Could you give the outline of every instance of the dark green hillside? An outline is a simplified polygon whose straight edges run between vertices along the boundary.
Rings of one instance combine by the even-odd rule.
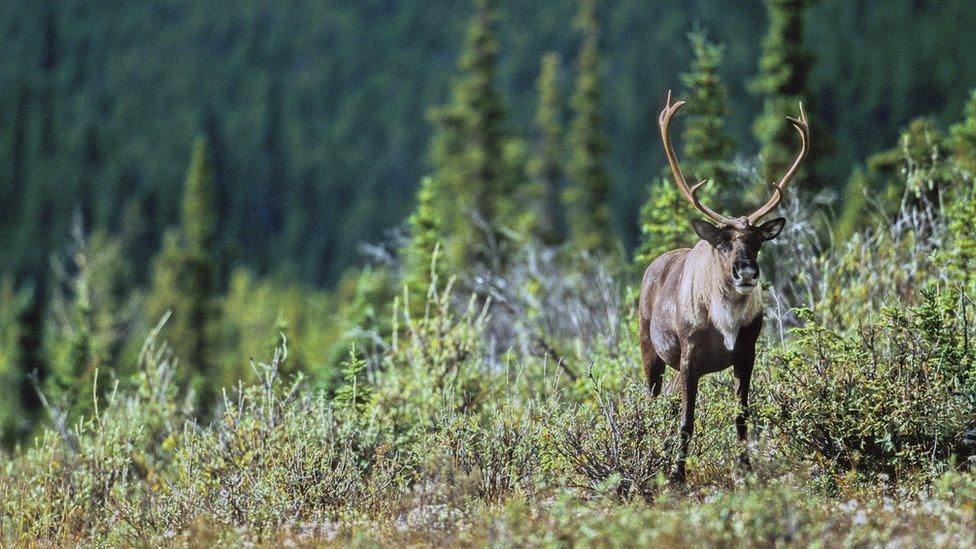
[[[221,215],[218,230],[223,270],[240,261],[262,272],[283,271],[310,282],[328,284],[358,259],[357,244],[376,240],[408,215],[414,190],[427,169],[428,107],[445,102],[470,5],[464,2],[292,2],[287,10],[275,3],[245,0],[224,4],[47,0],[4,2],[0,9],[0,266],[30,276],[44,267],[53,245],[66,242],[72,212],[81,207],[92,226],[116,230],[142,219],[139,235],[148,245],[138,251],[144,265],[161,243],[162,232],[177,219],[180,186],[194,137],[204,131],[213,145]],[[890,143],[911,117],[928,114],[944,119],[960,112],[968,91],[976,82],[976,61],[962,46],[976,40],[976,16],[967,2],[857,4],[835,0],[819,2],[809,11],[806,44],[816,59],[810,84],[821,120],[834,139],[833,154],[822,160],[826,184],[838,189],[855,162]],[[638,205],[661,161],[654,118],[669,87],[674,87],[692,55],[685,34],[700,25],[727,47],[724,70],[732,107],[731,131],[749,155],[755,149],[749,128],[760,107],[745,87],[758,72],[759,43],[767,22],[761,2],[691,2],[680,5],[624,0],[601,6],[605,126],[609,137],[614,224],[629,246],[635,244]],[[552,49],[572,60],[578,44],[570,23],[576,10],[573,2],[501,2],[500,77],[515,134],[531,126],[539,56]],[[568,98],[572,76],[565,70],[560,79]]]

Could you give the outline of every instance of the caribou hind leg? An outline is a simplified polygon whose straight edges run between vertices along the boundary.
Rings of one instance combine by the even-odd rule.
[[[639,335],[643,366],[649,389],[651,396],[655,397],[660,395],[662,387],[665,364],[656,351],[650,337],[650,318],[646,319],[641,317],[639,327],[640,330]]]
[[[685,468],[690,443],[694,430],[695,408],[700,376],[690,363],[687,352],[683,352],[679,376],[680,380],[682,395],[680,426],[680,445],[674,472],[671,476],[672,480],[679,483],[683,483],[686,477]]]

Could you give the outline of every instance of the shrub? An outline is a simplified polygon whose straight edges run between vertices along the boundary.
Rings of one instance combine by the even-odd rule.
[[[498,501],[517,490],[529,494],[534,492],[536,476],[540,469],[539,424],[528,411],[513,409],[513,403],[509,402],[477,415],[447,414],[438,421],[439,429],[420,445],[429,449],[429,455],[417,461],[428,465],[424,468],[424,476],[460,490],[460,495],[469,495],[481,500],[491,502]]]
[[[886,308],[879,320],[865,322],[851,336],[825,327],[808,311],[801,313],[808,326],[794,330],[792,342],[772,352],[773,381],[769,386],[770,406],[761,410],[785,446],[803,456],[808,456],[828,472],[884,473],[894,482],[906,480],[911,473],[944,467],[976,411],[971,370],[976,356],[970,343],[971,323],[959,306],[959,294],[925,292],[923,304],[909,309]]]
[[[680,395],[673,393],[651,399],[644,384],[631,380],[618,390],[611,393],[597,388],[592,401],[578,406],[552,419],[558,424],[551,449],[562,466],[563,484],[595,494],[609,490],[625,500],[637,495],[649,501],[653,499],[663,480],[674,468],[680,439],[679,432]],[[730,391],[724,391],[717,379],[704,378],[698,398],[695,433],[689,451],[689,470],[701,480],[708,481],[708,476],[716,471],[715,463],[722,463],[717,469],[725,475],[736,462],[733,438],[734,412]]]
[[[91,539],[113,539],[120,518],[132,502],[137,502],[149,491],[155,490],[169,475],[168,465],[178,438],[175,428],[187,415],[176,406],[176,389],[171,383],[174,368],[167,347],[156,343],[156,329],[145,345],[139,360],[139,372],[135,386],[122,392],[112,391],[103,410],[93,403],[93,415],[72,425],[66,424],[66,411],[51,409],[55,429],[44,430],[32,446],[0,469],[0,542],[51,545],[72,545]]]
[[[259,365],[259,385],[238,389],[236,399],[225,398],[225,410],[211,428],[188,431],[175,463],[175,479],[134,522],[140,520],[157,533],[186,530],[197,519],[232,525],[247,534],[247,539],[270,540],[278,533],[338,516],[342,510],[356,507],[365,511],[380,505],[394,487],[405,470],[395,454],[388,453],[389,444],[381,430],[371,429],[368,421],[359,415],[355,406],[337,408],[321,393],[300,392],[300,380],[286,385],[277,374],[286,354],[282,346],[270,364]]]

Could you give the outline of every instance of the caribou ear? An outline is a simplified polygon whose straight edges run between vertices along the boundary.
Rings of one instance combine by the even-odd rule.
[[[701,239],[706,241],[714,247],[717,247],[721,241],[721,229],[703,220],[695,218],[691,222],[696,233]]]
[[[782,218],[777,218],[764,223],[758,226],[759,233],[764,241],[772,240],[781,232],[785,225],[786,219],[781,217]]]

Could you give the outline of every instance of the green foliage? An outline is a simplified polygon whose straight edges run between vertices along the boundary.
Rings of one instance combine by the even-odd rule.
[[[673,416],[679,404],[674,398],[649,399],[645,388],[635,383],[629,385],[619,394],[598,393],[594,403],[582,406],[573,414],[565,416],[554,444],[554,451],[567,465],[571,476],[570,485],[583,487],[596,492],[611,490],[623,499],[638,496],[652,502],[655,493],[674,466],[679,436],[672,423],[660,421],[662,417]]]
[[[450,103],[431,112],[437,128],[431,143],[431,160],[434,167],[433,193],[437,198],[436,207],[445,238],[445,258],[448,269],[482,264],[497,270],[502,256],[499,251],[506,237],[501,231],[502,225],[512,219],[514,205],[512,201],[517,185],[517,173],[506,161],[504,151],[507,135],[505,128],[505,110],[495,82],[499,44],[495,36],[494,24],[498,16],[494,0],[478,0],[476,13],[469,24],[463,49],[458,64],[461,75],[452,85]]]
[[[100,231],[90,236],[85,235],[79,219],[74,228],[74,244],[69,250],[69,263],[54,262],[55,278],[44,345],[45,353],[49,367],[47,386],[51,397],[61,406],[67,408],[70,416],[76,418],[91,410],[96,370],[102,377],[103,386],[95,392],[100,397],[110,390],[109,379],[129,376],[132,372],[126,363],[135,357],[124,354],[126,338],[136,324],[138,309],[138,298],[130,293],[131,273],[125,259],[123,242]]]
[[[206,141],[201,137],[195,144],[183,191],[182,223],[179,228],[167,233],[163,248],[154,268],[152,287],[147,298],[146,313],[150,321],[160,318],[169,311],[173,315],[167,330],[175,352],[185,366],[181,377],[197,380],[203,402],[212,404],[216,387],[204,381],[214,373],[217,348],[217,321],[219,310],[215,294],[216,288],[213,237],[216,210],[214,201],[215,191],[209,155]]]
[[[955,193],[951,195],[949,204],[946,208],[946,215],[948,223],[948,241],[943,251],[944,262],[943,266],[950,281],[959,284],[960,288],[971,296],[976,292],[976,231],[972,228],[976,218],[976,190],[971,184],[967,186],[960,186]]]
[[[973,90],[965,106],[964,113],[964,120],[953,125],[950,129],[949,139],[953,154],[957,164],[960,168],[970,174],[976,173],[976,90]]]
[[[0,545],[286,545],[295,544],[573,545],[681,544],[692,530],[701,545],[836,544],[962,545],[972,540],[974,487],[970,477],[950,470],[971,467],[976,413],[973,284],[972,98],[964,119],[944,136],[934,121],[913,123],[898,147],[852,177],[834,247],[803,246],[818,224],[804,217],[776,253],[778,262],[801,267],[770,276],[781,342],[764,339],[754,382],[757,425],[747,446],[738,443],[732,425],[737,410],[726,371],[703,381],[687,487],[665,485],[678,437],[676,393],[650,400],[640,380],[629,305],[616,279],[608,173],[647,173],[646,142],[656,105],[634,99],[686,60],[659,61],[637,46],[685,31],[687,13],[722,14],[731,63],[721,68],[722,49],[693,34],[693,62],[683,78],[690,100],[682,157],[694,175],[714,178],[711,190],[728,188],[732,143],[725,132],[727,98],[718,73],[735,78],[752,47],[734,37],[755,30],[753,7],[728,13],[703,5],[664,16],[630,1],[615,5],[605,50],[599,50],[595,1],[583,0],[570,161],[573,246],[596,254],[563,254],[539,245],[559,243],[554,198],[564,179],[558,56],[545,56],[538,82],[537,146],[533,151],[509,126],[501,90],[525,99],[539,50],[570,10],[560,5],[508,5],[502,30],[492,1],[479,1],[448,105],[435,111],[434,177],[422,180],[402,265],[343,270],[358,239],[378,234],[377,216],[394,224],[403,192],[415,179],[420,121],[389,113],[416,112],[436,94],[410,80],[416,65],[428,68],[431,90],[447,70],[437,54],[421,63],[404,36],[422,37],[426,53],[440,40],[416,8],[312,6],[269,11],[244,2],[231,21],[193,9],[169,13],[146,7],[117,7],[120,22],[154,20],[146,35],[182,44],[222,58],[205,79],[186,79],[181,65],[159,76],[138,50],[116,49],[111,27],[87,43],[91,22],[75,22],[76,0],[65,0],[36,11],[9,9],[37,39],[37,51],[14,39],[0,75],[20,60],[37,73],[9,81],[8,107],[0,119],[0,193],[0,253],[22,276],[0,278],[0,387],[23,395],[25,370],[49,374],[42,387],[49,417],[28,442],[28,415],[17,402],[0,411],[5,443],[21,443],[0,457]],[[808,60],[800,36],[816,43],[824,32],[800,23],[852,9],[833,5],[803,15],[801,1],[769,0],[772,25],[758,86],[769,106],[807,93]],[[641,269],[659,252],[692,243],[688,207],[668,180],[657,180],[642,213]],[[81,237],[43,291],[29,292],[25,277],[55,242],[63,202],[96,219],[91,237]],[[201,127],[208,138],[196,144],[182,194],[168,192],[174,144]],[[140,270],[176,211],[181,222],[165,239],[143,310],[138,305]],[[354,44],[362,25],[380,45],[335,68],[333,33]],[[126,352],[147,327],[169,311],[176,360],[153,331],[138,357]],[[386,27],[399,27],[396,71],[379,70]],[[613,190],[625,220],[634,207],[633,184]],[[163,126],[141,104],[167,91]],[[352,82],[364,92],[351,101],[320,93]],[[611,54],[614,80],[600,83],[601,51]],[[823,92],[830,100],[861,89],[844,81]],[[295,279],[340,281],[333,292],[311,288]],[[786,306],[809,303],[798,330]],[[474,280],[479,294],[457,295],[457,280]],[[879,198],[878,215],[863,215],[868,192]],[[445,18],[459,21],[461,8],[435,4]],[[520,99],[510,119],[524,122],[531,113]],[[738,467],[744,450],[753,458],[751,472]],[[728,127],[744,126],[744,115],[731,113]],[[886,6],[896,21],[913,12]],[[282,342],[268,364],[254,362]],[[98,80],[79,74],[105,65]],[[863,8],[869,24],[879,8]],[[513,40],[513,56],[497,56]]]
[[[699,191],[699,196],[705,203],[713,203],[722,192],[731,193],[734,171],[731,158],[736,143],[725,132],[725,118],[728,114],[727,93],[719,75],[723,54],[723,47],[710,43],[702,31],[689,34],[694,54],[694,59],[688,72],[681,76],[688,96],[686,123],[683,135],[683,153],[681,159],[684,173],[696,180],[708,179],[709,183]],[[669,174],[652,182],[649,197],[641,209],[639,221],[641,238],[634,254],[634,269],[637,274],[642,274],[650,262],[663,253],[677,248],[692,246],[698,239],[690,228],[690,218],[699,215],[680,194]]]
[[[253,358],[267,355],[276,345],[282,335],[288,340],[289,360],[281,364],[282,374],[292,376],[301,372],[316,381],[329,381],[335,376],[330,351],[339,336],[336,324],[341,320],[335,314],[336,298],[324,292],[312,289],[293,281],[283,281],[276,278],[259,278],[249,271],[240,268],[231,275],[226,295],[221,298],[221,351],[217,371],[209,382],[215,387],[233,387],[240,381],[247,383],[255,380],[255,371],[247,366]]]
[[[383,435],[362,426],[322,397],[302,398],[297,384],[287,383],[278,376],[278,369],[286,355],[281,347],[270,364],[261,364],[258,385],[242,389],[234,399],[225,403],[225,410],[213,429],[185,434],[182,448],[175,461],[175,482],[159,493],[148,507],[134,517],[150,528],[135,533],[155,540],[162,534],[161,525],[179,532],[195,526],[191,520],[238,525],[256,539],[267,538],[280,529],[308,522],[327,520],[339,510],[355,505],[382,508],[385,497],[403,471],[397,456],[382,454]]]
[[[559,494],[541,506],[528,498],[513,498],[506,506],[490,510],[462,532],[428,533],[425,538],[433,544],[459,538],[474,545],[487,543],[508,546],[557,546],[565,544],[579,546],[711,547],[883,545],[894,542],[925,545],[968,545],[974,521],[969,508],[976,497],[976,483],[969,474],[946,476],[929,495],[920,499],[898,500],[883,498],[839,500],[797,489],[782,481],[746,485],[734,490],[699,493],[689,497],[673,491],[652,506],[639,501],[626,504],[598,499],[581,501],[566,493]],[[364,539],[394,543],[406,539],[394,533],[375,532]]]
[[[227,390],[217,421],[199,426],[184,420],[195,415],[182,407],[168,351],[151,337],[143,350],[134,382],[124,382],[73,428],[57,423],[0,469],[0,525],[4,543],[143,545],[200,542],[218,544],[429,540],[436,543],[510,540],[514,544],[542,542],[557,534],[564,540],[673,542],[693,528],[705,542],[838,539],[877,540],[896,531],[907,540],[962,539],[973,518],[966,513],[975,492],[964,476],[948,475],[927,483],[945,462],[973,412],[971,317],[960,316],[958,294],[934,294],[919,308],[885,311],[882,323],[850,337],[813,323],[758,364],[755,403],[762,426],[747,450],[754,456],[752,473],[741,472],[732,420],[737,410],[726,375],[708,376],[702,386],[687,489],[670,488],[664,481],[677,443],[677,394],[650,399],[635,367],[635,350],[614,357],[595,352],[589,375],[571,382],[545,359],[509,354],[500,365],[493,356],[489,307],[476,298],[459,300],[448,284],[434,285],[421,318],[395,308],[393,329],[374,336],[374,344],[351,353],[332,389],[321,392],[283,374],[291,357],[282,345],[268,364],[255,365],[252,384]],[[857,453],[857,470],[877,472],[896,466],[899,487],[926,495],[924,502],[907,499],[894,512],[886,507],[874,477],[858,480],[834,474],[832,490],[824,491],[824,475],[809,462],[840,464],[837,452],[825,461],[805,444],[825,428]],[[861,522],[862,507],[874,518]],[[923,383],[913,394],[909,382]]]
[[[534,155],[528,167],[534,181],[534,197],[537,211],[536,236],[546,245],[555,245],[561,243],[565,237],[564,221],[561,210],[560,195],[562,190],[564,177],[563,158],[563,111],[562,98],[559,87],[561,60],[557,53],[548,53],[542,57],[540,73],[537,82],[538,103],[535,118],[535,125],[538,135]]]
[[[866,224],[865,212],[871,204],[869,202],[869,194],[875,191],[878,186],[869,173],[857,167],[852,173],[845,187],[841,200],[842,208],[833,230],[834,244],[839,247],[851,239],[855,232],[862,229]]]
[[[9,445],[19,431],[25,430],[25,412],[22,408],[19,396],[23,386],[25,373],[21,369],[21,360],[19,342],[23,328],[20,321],[21,314],[28,307],[31,296],[28,290],[15,288],[12,278],[2,277],[0,281],[0,389],[8,397],[0,411],[0,436],[5,445]]]
[[[946,211],[949,240],[946,250],[946,267],[952,280],[958,281],[963,289],[972,295],[976,290],[976,233],[973,229],[973,224],[976,219],[976,187],[973,182],[976,178],[976,91],[966,106],[964,120],[951,126],[948,140],[952,150],[952,161],[955,169],[954,188],[948,193]]]
[[[198,138],[194,144],[190,166],[185,181],[181,214],[181,226],[187,252],[191,255],[212,262],[217,209],[215,184],[213,178],[213,169],[207,142],[205,138]]]
[[[140,533],[122,519],[132,504],[162,487],[171,474],[175,447],[180,437],[178,428],[187,417],[178,409],[176,388],[173,384],[173,367],[167,348],[155,340],[157,329],[146,342],[139,359],[138,374],[133,385],[125,384],[101,406],[92,406],[93,414],[72,425],[59,424],[41,433],[37,441],[0,472],[0,531],[5,543],[40,543],[48,545],[76,544],[85,539],[100,539],[109,544],[131,544]]]
[[[916,483],[918,474],[929,474],[944,469],[976,412],[976,386],[972,368],[976,358],[968,332],[971,315],[960,309],[959,294],[926,292],[923,304],[906,310],[895,308],[886,309],[877,321],[860,324],[852,335],[830,330],[806,314],[807,326],[796,330],[792,342],[772,355],[774,378],[769,386],[771,403],[766,416],[787,447],[832,474],[843,474],[850,471],[872,476],[880,473],[893,483]]]
[[[348,359],[341,366],[341,379],[342,383],[336,391],[335,400],[338,406],[361,410],[370,399],[371,387],[365,383],[365,373],[369,363],[357,354],[355,348],[353,348]]]
[[[760,156],[763,162],[762,178],[766,181],[777,181],[785,172],[795,156],[799,146],[795,131],[785,118],[799,115],[798,104],[802,102],[807,113],[815,113],[815,107],[809,89],[810,73],[814,58],[803,44],[806,27],[804,20],[807,8],[813,0],[766,0],[768,20],[768,30],[762,44],[762,54],[759,64],[760,73],[752,83],[752,91],[763,98],[763,113],[754,121],[753,132],[760,145]],[[812,147],[806,163],[808,172],[811,164],[815,165],[825,142],[824,138],[816,138],[819,146]],[[824,183],[812,179],[806,186],[822,187]],[[811,128],[811,133],[819,135],[815,128]]]
[[[634,270],[641,275],[653,259],[668,251],[693,244],[695,234],[691,231],[689,219],[694,213],[673,182],[663,178],[658,178],[653,182],[648,200],[641,210],[641,242],[634,254]]]
[[[954,174],[945,137],[934,122],[928,119],[917,119],[912,121],[900,138],[898,147],[886,152],[876,154],[869,159],[869,168],[883,174],[897,175],[896,181],[902,184],[902,190],[910,192],[917,198],[926,197],[931,198],[937,196],[939,190],[951,184]]]
[[[414,205],[405,199],[429,170],[424,157],[432,129],[424,119],[425,108],[441,100],[453,76],[464,22],[470,15],[469,3],[450,0],[400,4],[382,11],[365,2],[349,6],[303,0],[273,10],[259,0],[242,0],[232,12],[201,4],[174,11],[163,2],[94,5],[84,0],[59,0],[43,6],[21,2],[0,13],[5,50],[0,69],[0,263],[7,273],[29,273],[35,280],[50,256],[69,245],[71,218],[81,206],[92,230],[128,230],[134,217],[143,225],[142,246],[131,251],[141,283],[168,227],[178,222],[181,194],[174,191],[188,144],[203,131],[213,148],[221,216],[216,245],[228,263],[219,270],[227,274],[240,263],[264,275],[281,269],[310,284],[332,286],[359,258],[358,243],[376,240],[407,217]],[[923,114],[947,121],[963,108],[976,73],[976,60],[957,45],[975,39],[968,1],[876,3],[822,2],[806,12],[805,45],[818,58],[808,86],[822,101],[815,113],[835,123],[815,134],[818,146],[828,135],[838,140],[836,152],[822,162],[834,185],[845,182],[851,166],[894,142],[902,122]],[[636,243],[638,214],[649,175],[663,163],[652,125],[665,91],[686,68],[690,53],[676,47],[698,21],[728,45],[723,73],[727,82],[743,82],[753,75],[766,22],[763,4],[686,3],[679,9],[653,9],[638,0],[619,0],[603,21],[603,52],[611,77],[604,82],[605,132],[613,144],[606,167],[615,176],[610,211],[628,246]],[[509,97],[511,128],[529,128],[536,96],[531,80],[545,51],[574,52],[573,2],[502,3],[498,86]],[[746,135],[756,113],[750,108],[734,108],[728,121],[731,135]],[[753,105],[741,86],[729,86],[733,105]],[[274,159],[280,165],[281,181],[269,177]],[[142,214],[123,218],[126,209]]]
[[[437,285],[444,277],[445,270],[442,260],[438,261],[440,246],[444,239],[443,229],[438,210],[433,178],[427,177],[422,181],[417,197],[417,206],[409,221],[411,241],[405,249],[404,268],[404,283],[410,296],[411,314],[420,315],[431,285]]]
[[[729,113],[727,89],[721,80],[720,72],[724,54],[724,46],[709,42],[703,30],[689,34],[694,57],[688,72],[681,75],[681,79],[686,89],[688,102],[683,113],[685,119],[682,162],[686,173],[697,181],[709,178],[711,189],[701,189],[715,196],[715,189],[723,190],[728,197],[734,175],[731,160],[735,147],[735,142],[727,133],[725,120]],[[707,198],[704,192],[702,198]]]
[[[434,481],[443,483],[476,500],[498,503],[514,493],[531,493],[537,490],[541,466],[539,436],[543,426],[531,415],[535,410],[514,410],[487,406],[488,410],[473,414],[449,413],[437,420],[438,427],[430,437],[419,444],[430,449],[430,455],[422,455],[420,462],[426,464],[421,473]],[[493,411],[504,415],[494,415]]]
[[[582,42],[576,61],[576,84],[571,103],[574,115],[570,129],[571,160],[569,166],[569,183],[564,192],[564,200],[566,204],[571,244],[578,250],[601,253],[611,253],[617,251],[611,224],[609,200],[612,183],[606,165],[609,143],[602,131],[601,70],[599,51],[599,26],[596,0],[581,0],[577,22],[582,34]]]
[[[318,350],[327,352],[325,365],[316,375],[328,388],[338,375],[342,362],[349,357],[354,347],[369,353],[377,352],[377,347],[381,347],[382,338],[388,337],[395,328],[391,323],[395,298],[404,290],[401,281],[385,268],[379,267],[348,271],[342,278],[333,298],[333,319],[324,335],[325,340]]]

